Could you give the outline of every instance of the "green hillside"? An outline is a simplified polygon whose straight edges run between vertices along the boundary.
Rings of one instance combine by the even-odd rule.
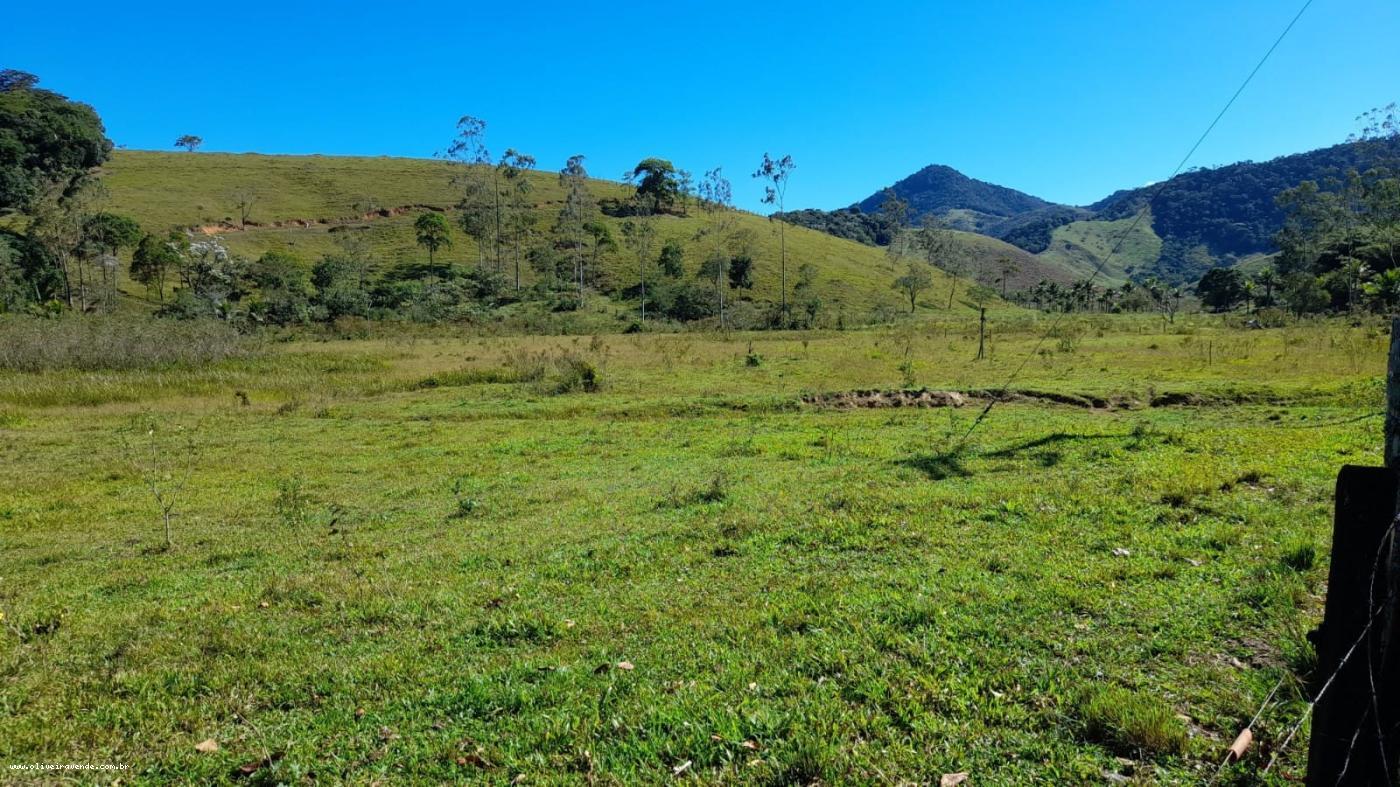
[[[362,229],[382,266],[424,261],[426,253],[415,244],[411,221],[424,209],[452,210],[459,196],[452,182],[455,165],[443,161],[419,159],[118,151],[103,170],[110,210],[132,216],[150,231],[179,227],[221,237],[232,251],[251,257],[273,249],[291,252],[309,264],[336,248],[338,236],[352,229]],[[787,226],[789,288],[800,265],[810,262],[817,270],[815,289],[833,312],[843,311],[854,316],[879,308],[896,308],[900,297],[890,286],[903,267],[880,250],[802,227]],[[761,216],[737,211],[737,228],[748,238],[755,260],[753,299],[776,302],[779,291],[779,225]],[[686,269],[692,276],[702,258],[695,236],[711,218],[694,207],[687,216],[656,216],[658,242],[674,238],[686,246]],[[1013,247],[983,236],[964,235],[965,275],[991,271],[1000,255],[1028,256]],[[553,171],[531,174],[538,231],[549,229],[564,194]],[[609,252],[599,263],[605,277],[623,287],[635,280],[635,261],[627,251]],[[473,241],[454,226],[452,249],[438,254],[440,260],[475,264],[479,254]],[[591,184],[595,198],[626,198],[632,189],[621,183],[597,180]],[[254,195],[246,227],[239,227],[237,203],[239,193]],[[937,273],[931,294],[947,290],[947,277]],[[936,308],[942,299],[929,295],[928,308]]]
[[[1133,217],[1110,221],[1090,220],[1072,222],[1054,230],[1049,248],[1037,256],[1046,267],[1066,272],[1071,279],[1086,279],[1104,263],[1095,280],[1097,286],[1118,285],[1131,278],[1138,278],[1152,271],[1160,255],[1162,242],[1152,229],[1151,215],[1145,217],[1133,227]],[[1122,244],[1115,255],[1112,251],[1122,237]]]

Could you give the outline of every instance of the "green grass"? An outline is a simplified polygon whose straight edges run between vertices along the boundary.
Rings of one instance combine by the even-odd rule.
[[[0,762],[124,763],[123,783],[223,781],[247,764],[258,781],[407,782],[653,783],[680,776],[703,783],[936,782],[940,773],[969,770],[980,783],[1086,783],[1126,767],[1145,782],[1198,783],[1280,674],[1309,660],[1298,633],[1316,620],[1325,581],[1327,545],[1332,482],[1340,463],[1377,463],[1383,339],[1376,326],[1321,322],[1272,331],[1234,332],[1212,319],[1070,318],[1067,344],[1033,357],[1016,388],[1086,397],[1120,395],[1130,409],[1097,409],[1030,400],[999,405],[968,445],[958,445],[976,410],[831,410],[801,405],[803,392],[899,386],[907,357],[919,386],[992,388],[1034,347],[1042,320],[993,319],[993,359],[975,365],[972,323],[952,320],[866,332],[505,338],[407,335],[393,340],[263,343],[250,355],[195,367],[27,373],[0,376]],[[179,469],[192,434],[194,475],[177,498],[173,550],[164,550],[159,511],[119,438],[133,417],[155,416],[164,467]],[[597,391],[538,384],[570,355],[597,370]],[[1291,690],[1255,730],[1273,746],[1303,707]],[[1147,406],[1162,391],[1211,395],[1190,406]],[[1297,774],[1306,742],[1295,742],[1280,770]]]

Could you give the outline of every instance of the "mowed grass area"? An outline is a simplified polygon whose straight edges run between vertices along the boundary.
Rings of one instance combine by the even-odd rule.
[[[937,783],[940,774],[967,770],[975,783],[1100,783],[1109,772],[1152,784],[1207,781],[1226,745],[1281,676],[1307,673],[1306,632],[1323,599],[1333,479],[1341,463],[1378,463],[1385,338],[1375,325],[1334,322],[1241,333],[1211,321],[1067,318],[1058,336],[1037,345],[1045,320],[995,319],[992,361],[975,364],[972,324],[954,321],[849,333],[486,338],[441,335],[393,340],[271,343],[201,369],[7,374],[0,378],[0,762],[124,763],[123,784],[180,781],[574,783]],[[1036,347],[1017,389],[1118,399],[1125,407],[1097,409],[1032,400],[1000,404],[965,446],[958,443],[978,409],[821,409],[800,403],[804,393],[914,384],[967,390],[995,386]],[[121,431],[146,413],[177,458],[189,434],[196,468],[176,505],[173,549],[164,550],[159,511],[122,446]],[[1251,781],[1304,707],[1292,679],[1255,729],[1261,749],[1226,778]],[[551,376],[519,380],[540,359],[584,358],[598,370],[601,391],[555,394]],[[1306,746],[1296,740],[1268,779],[1299,774]]]

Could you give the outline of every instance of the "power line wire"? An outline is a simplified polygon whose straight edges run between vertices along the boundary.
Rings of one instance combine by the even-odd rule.
[[[1121,249],[1127,238],[1137,228],[1156,200],[1174,177],[1178,175],[1283,41],[1315,0],[1306,0],[1283,30],[1171,173],[1157,185],[1132,222],[1118,237],[1108,255],[1101,259],[1084,283],[1091,284]],[[1015,369],[1000,390],[999,395],[989,400],[962,438],[959,445],[965,445],[967,440],[984,421],[995,405],[1006,393],[1011,385],[1058,327],[1067,312],[1062,310],[1052,322],[1050,328],[1041,336],[1032,349]]]

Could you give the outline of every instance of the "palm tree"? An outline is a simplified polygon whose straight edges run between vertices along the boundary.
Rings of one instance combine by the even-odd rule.
[[[1255,277],[1255,283],[1264,289],[1263,297],[1259,302],[1259,306],[1266,306],[1273,305],[1273,298],[1274,290],[1280,283],[1280,279],[1277,273],[1273,268],[1263,270]]]

